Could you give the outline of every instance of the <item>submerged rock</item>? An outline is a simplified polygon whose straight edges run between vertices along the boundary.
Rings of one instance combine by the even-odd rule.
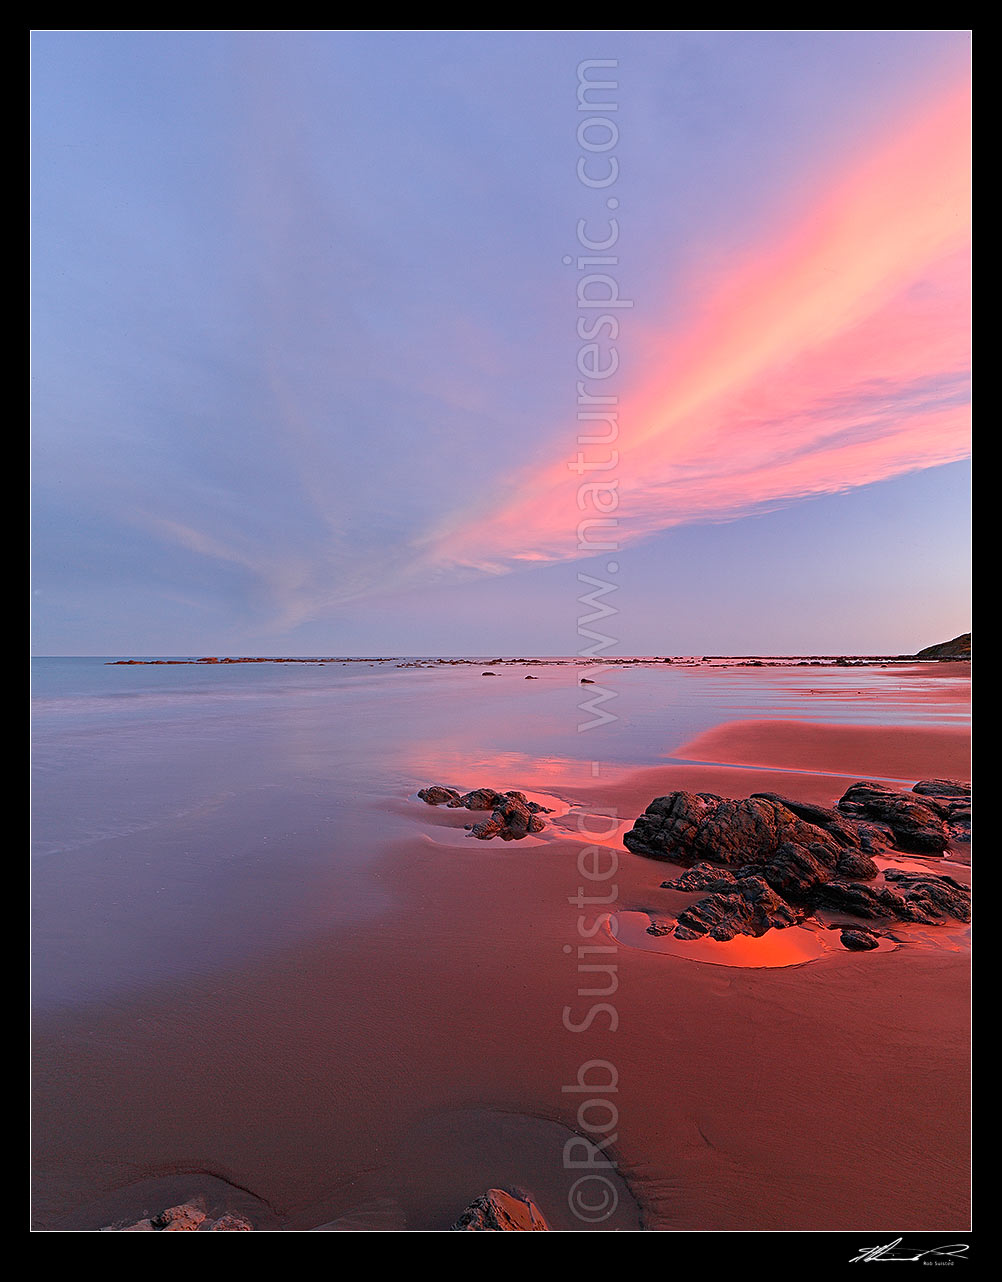
[[[489,1189],[486,1194],[476,1199],[463,1213],[452,1227],[452,1231],[549,1231],[549,1226],[539,1209],[529,1197],[523,1197],[498,1189]]]

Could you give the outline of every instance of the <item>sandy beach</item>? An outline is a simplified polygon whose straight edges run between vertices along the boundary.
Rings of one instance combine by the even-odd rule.
[[[615,767],[592,782],[551,761],[458,782],[521,788],[556,804],[544,833],[521,842],[471,842],[468,811],[426,807],[407,791],[384,798],[383,813],[396,824],[392,841],[374,831],[364,880],[386,894],[377,914],[342,912],[336,929],[313,929],[230,964],[211,964],[99,1000],[57,1003],[36,1017],[36,1225],[92,1230],[190,1199],[247,1215],[259,1229],[447,1229],[468,1202],[491,1186],[529,1193],[557,1230],[964,1229],[968,1223],[968,928],[903,926],[896,945],[857,955],[839,946],[837,933],[815,929],[810,961],[785,951],[741,964],[741,944],[704,943],[702,960],[633,946],[610,929],[609,914],[671,913],[693,898],[659,888],[670,867],[624,850],[621,834],[654,797],[679,789],[739,798],[766,790],[829,806],[858,778],[966,777],[967,732],[959,725],[857,725],[763,718],[729,721],[675,746],[671,757],[641,768]],[[959,846],[931,864],[965,879],[967,856]],[[601,1144],[616,1166],[568,1165],[589,1155],[581,1137]],[[581,874],[586,849],[603,852],[601,883]],[[928,708],[943,719],[942,698],[923,677]],[[964,709],[963,677],[951,684],[954,711]],[[243,864],[232,871],[238,881],[256,873]]]
[[[713,1267],[813,1260],[951,1265],[968,1254],[971,1225],[971,31],[958,29],[68,30],[31,30],[32,257],[30,946],[31,1232],[672,1232]]]

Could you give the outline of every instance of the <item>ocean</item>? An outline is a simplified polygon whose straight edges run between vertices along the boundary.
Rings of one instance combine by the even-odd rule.
[[[684,744],[722,722],[784,720],[939,729],[967,724],[966,680],[908,668],[637,664],[602,668],[574,658],[499,665],[490,658],[460,665],[396,658],[309,663],[116,665],[102,658],[44,658],[32,663],[32,986],[39,1046],[35,1121],[39,1162],[38,1213],[42,1227],[92,1227],[141,1210],[151,1198],[212,1191],[275,1227],[310,1227],[350,1215],[375,1216],[375,1227],[441,1227],[483,1188],[460,1188],[462,1172],[488,1180],[491,1152],[503,1167],[544,1163],[565,1131],[552,1052],[512,1073],[505,1020],[486,1046],[471,1034],[470,1002],[518,1003],[527,931],[547,935],[567,906],[540,869],[555,839],[573,840],[575,815],[604,813],[594,794],[653,766],[685,762]],[[549,834],[509,845],[471,841],[461,824],[469,813],[431,809],[414,794],[434,782],[458,788],[521,789],[555,806]],[[384,1121],[400,1111],[399,1095],[422,1081],[427,1098],[412,1099],[392,1129],[402,1145],[389,1159]],[[637,1227],[640,1211],[624,1190],[617,1220],[594,1227]],[[417,1179],[414,1154],[430,1144],[445,1157]],[[464,988],[485,957],[484,990]],[[500,879],[494,900],[485,901],[483,877]]]

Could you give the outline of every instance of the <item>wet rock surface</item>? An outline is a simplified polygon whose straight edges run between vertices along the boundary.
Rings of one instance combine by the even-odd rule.
[[[122,1227],[110,1227],[101,1231],[147,1232],[254,1231],[254,1225],[244,1217],[233,1213],[227,1213],[215,1219],[209,1217],[203,1209],[191,1203],[186,1203],[168,1208],[153,1216]]]
[[[679,940],[694,940],[708,935],[719,941],[727,941],[739,935],[761,936],[772,928],[785,928],[796,924],[803,919],[804,912],[783,899],[761,877],[747,876],[738,880],[732,890],[715,894],[684,910],[679,916],[673,933]]]
[[[889,827],[894,847],[905,852],[939,855],[948,847],[950,838],[941,812],[942,808],[935,798],[896,791],[884,784],[861,782],[852,785],[838,802],[838,809],[843,815],[877,821]]]
[[[869,951],[879,948],[879,939],[869,931],[862,929],[842,929],[840,936],[840,941],[847,950],[854,951]]]
[[[939,858],[949,846],[952,826],[959,827],[970,806],[970,786],[956,781],[936,780],[919,782],[910,793],[863,781],[852,785],[834,808],[803,803],[772,793],[756,794],[745,800],[732,800],[708,793],[677,792],[655,799],[623,839],[632,852],[680,864],[686,871],[662,884],[663,888],[690,893],[708,892],[708,897],[682,910],[674,924],[654,921],[648,931],[655,935],[672,933],[682,941],[708,937],[724,942],[740,934],[755,936],[797,924],[821,910],[869,920],[911,922],[933,925],[970,921],[970,889],[949,875],[887,868],[882,877],[871,853],[907,853]],[[860,951],[878,947],[870,930],[845,926],[845,947]]]
[[[540,1209],[530,1197],[493,1187],[468,1206],[449,1231],[550,1231],[550,1227]],[[255,1231],[255,1225],[242,1215],[230,1212],[213,1219],[199,1206],[193,1203],[184,1203],[166,1209],[151,1217],[123,1226],[110,1226],[101,1232],[194,1232]],[[346,1221],[335,1221],[320,1228],[340,1228]]]
[[[549,1226],[539,1209],[531,1199],[497,1189],[490,1189],[487,1193],[473,1202],[463,1213],[452,1227],[452,1231],[549,1231]]]
[[[438,785],[433,785],[418,792],[418,797],[430,805],[444,805],[450,808],[463,808],[473,811],[491,811],[491,817],[469,827],[471,835],[479,840],[489,840],[496,837],[506,841],[523,839],[530,834],[542,831],[546,825],[541,815],[551,813],[550,809],[528,799],[524,793],[517,791],[499,792],[490,788],[479,788],[461,795],[458,790]]]
[[[826,830],[802,819],[780,802],[764,797],[755,797],[744,800],[729,800],[715,794],[680,792],[654,799],[624,838],[624,844],[631,851],[685,865],[703,860],[733,866],[763,863],[784,845],[821,846],[829,852],[833,865],[843,848],[842,842]]]

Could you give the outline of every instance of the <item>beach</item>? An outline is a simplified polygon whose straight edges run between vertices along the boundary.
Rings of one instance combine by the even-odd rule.
[[[245,1215],[257,1230],[443,1231],[489,1187],[529,1194],[555,1230],[965,1230],[969,1225],[969,926],[902,926],[874,952],[849,952],[825,923],[807,924],[801,953],[771,930],[756,952],[709,940],[688,955],[647,946],[635,922],[677,912],[690,898],[661,886],[671,867],[625,849],[623,836],[654,798],[679,790],[738,799],[767,792],[830,808],[859,779],[908,790],[920,779],[969,779],[969,663],[747,666],[737,662],[598,665],[576,660],[455,665],[378,659],[307,664],[112,666],[98,659],[42,661],[35,675],[34,894],[34,1227],[96,1231],[184,1201]],[[425,787],[518,789],[549,810],[544,829],[519,841],[476,841],[468,810],[426,805],[415,794]],[[941,858],[898,858],[969,883],[968,847],[955,841]],[[602,689],[611,720],[584,730],[596,711],[581,708]]]

